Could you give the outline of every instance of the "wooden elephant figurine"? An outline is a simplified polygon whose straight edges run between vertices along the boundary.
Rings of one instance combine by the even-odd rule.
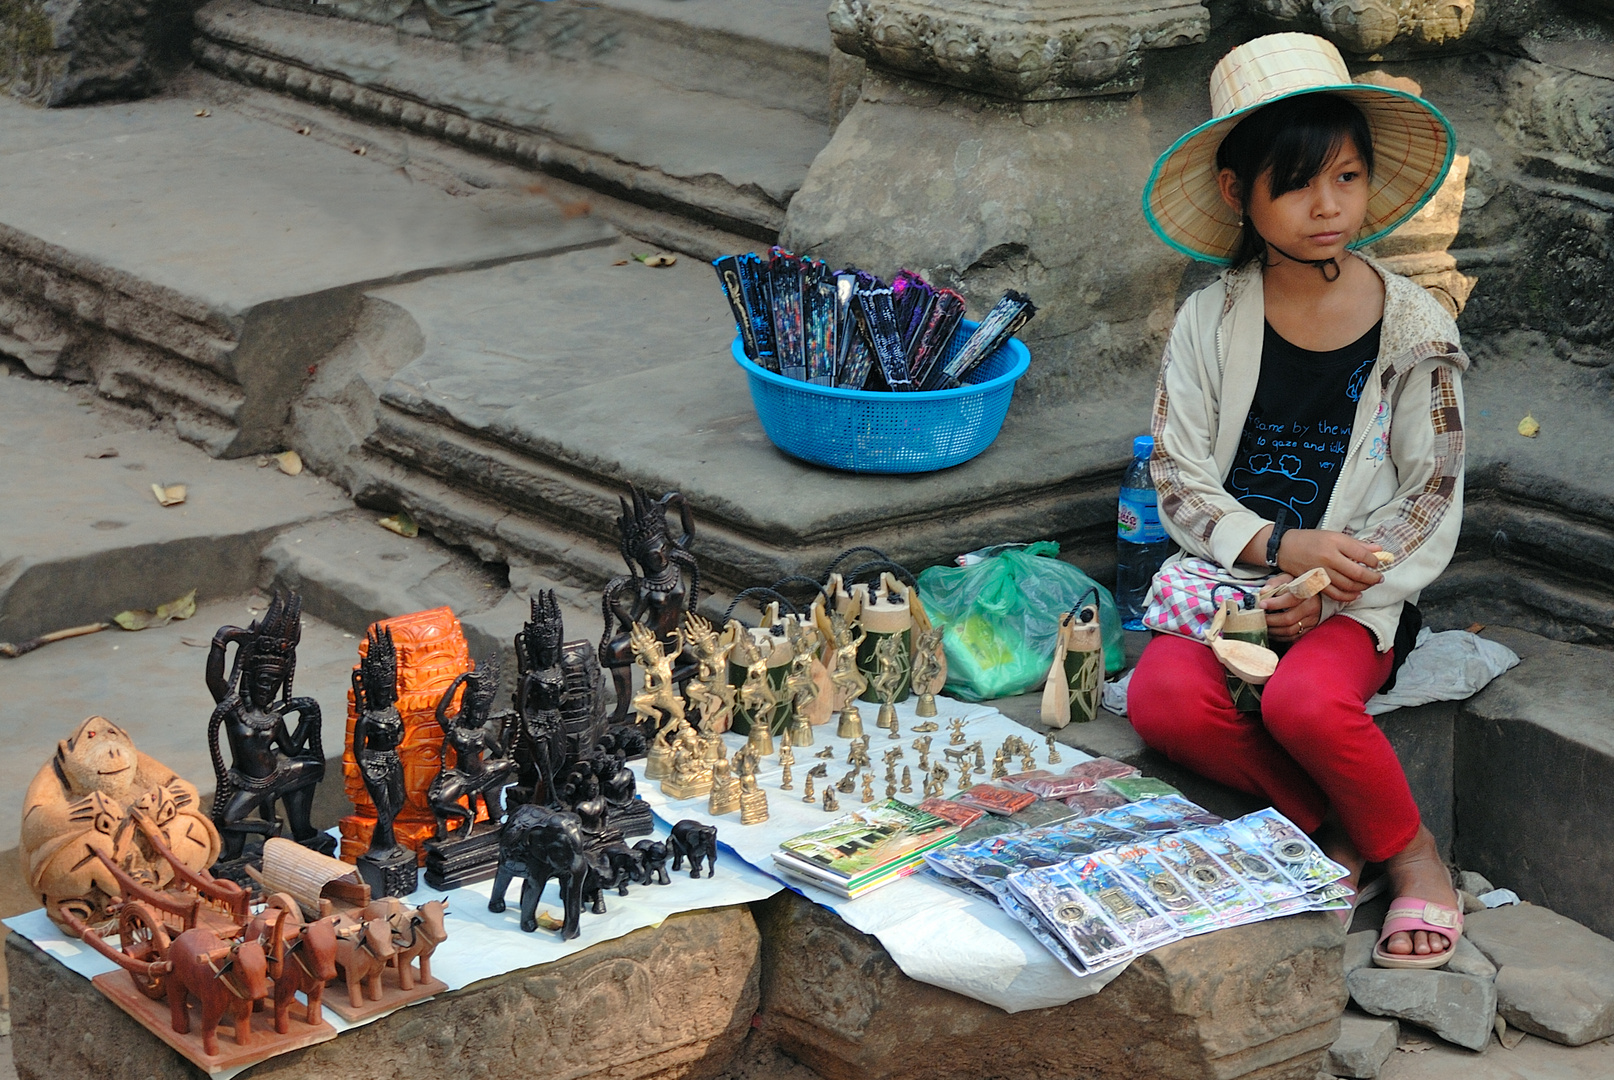
[[[671,828],[672,871],[679,871],[683,858],[688,858],[690,865],[690,877],[697,878],[701,877],[701,859],[705,857],[708,877],[714,876],[717,839],[717,827],[692,819],[683,819]]]
[[[591,867],[577,814],[524,804],[510,816],[500,837],[500,858],[489,903],[490,912],[505,911],[505,894],[509,884],[518,874],[525,877],[521,895],[521,930],[532,933],[537,929],[536,910],[544,889],[551,877],[559,880],[564,906],[562,939],[569,940],[579,936],[581,914],[585,896],[590,890]],[[604,910],[596,895],[596,910]],[[598,890],[597,876],[592,886]]]
[[[653,878],[658,885],[667,885],[671,883],[667,868],[669,853],[667,844],[661,841],[645,839],[634,844],[634,849],[640,852],[645,868],[645,882],[649,883]]]

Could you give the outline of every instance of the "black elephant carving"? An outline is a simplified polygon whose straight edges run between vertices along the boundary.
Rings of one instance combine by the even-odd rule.
[[[564,905],[563,940],[579,937],[581,912],[586,898],[593,899],[596,914],[604,911],[598,875],[589,859],[578,815],[531,805],[523,805],[512,813],[501,834],[499,860],[489,905],[490,912],[504,912],[507,887],[518,874],[524,876],[521,897],[521,930],[531,933],[537,929],[536,908],[550,878],[557,878]]]
[[[683,819],[671,828],[670,844],[673,856],[672,869],[678,871],[684,858],[689,860],[691,878],[701,877],[701,859],[705,857],[708,877],[714,876],[717,839],[717,827],[692,819]]]
[[[653,878],[658,885],[667,885],[671,883],[667,870],[669,854],[667,846],[664,842],[646,839],[635,844],[634,849],[641,853],[645,871],[645,880],[648,884]]]

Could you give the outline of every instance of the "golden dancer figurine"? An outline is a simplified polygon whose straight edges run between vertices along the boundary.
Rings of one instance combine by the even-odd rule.
[[[760,757],[773,755],[774,746],[769,724],[780,700],[767,675],[767,654],[758,652],[757,658],[748,665],[746,678],[740,689],[737,699],[738,708],[752,718],[748,746]]]
[[[820,694],[814,670],[818,662],[818,651],[821,639],[816,629],[805,628],[790,634],[792,645],[795,650],[784,685],[784,693],[792,699],[794,720],[788,731],[795,746],[813,746],[814,739],[811,718],[812,709]]]
[[[840,713],[837,736],[843,738],[855,738],[864,734],[861,719],[855,701],[867,688],[868,682],[857,666],[857,651],[867,635],[861,631],[854,637],[849,623],[841,613],[831,613],[830,620],[834,638],[832,655],[829,665],[829,676],[834,692],[834,704]]]
[[[651,629],[636,622],[630,629],[630,640],[635,657],[645,673],[644,688],[632,697],[632,709],[643,719],[658,722],[646,762],[646,779],[663,779],[669,775],[668,768],[672,752],[666,736],[685,725],[684,698],[678,691],[672,672],[672,660]],[[675,630],[674,638],[677,645],[671,656],[678,656],[683,649],[682,634]]]
[[[935,694],[941,688],[935,685],[939,680],[943,667],[942,644],[943,629],[934,627],[919,635],[914,647],[912,666],[912,687],[919,696],[916,712],[917,717],[928,718],[937,716]]]
[[[875,674],[869,682],[881,703],[877,718],[877,726],[889,730],[889,738],[900,738],[900,727],[893,702],[908,679],[902,641],[899,635],[889,635],[880,638],[874,649]]]

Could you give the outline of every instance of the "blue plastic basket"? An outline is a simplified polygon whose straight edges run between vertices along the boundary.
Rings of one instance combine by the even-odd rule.
[[[783,452],[812,463],[849,472],[899,474],[935,471],[967,461],[983,452],[998,436],[1017,380],[1025,373],[1031,361],[1027,347],[1017,339],[1009,339],[970,374],[966,385],[947,390],[901,393],[844,389],[812,385],[768,371],[745,356],[740,337],[736,335],[730,351],[747,376],[757,415],[769,439]],[[948,358],[959,350],[978,324],[964,319],[948,351]]]

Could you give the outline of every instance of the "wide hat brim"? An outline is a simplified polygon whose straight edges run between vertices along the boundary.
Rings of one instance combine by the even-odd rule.
[[[1247,115],[1276,101],[1305,94],[1332,93],[1353,101],[1364,113],[1373,136],[1374,170],[1369,186],[1368,210],[1361,230],[1347,245],[1353,248],[1372,243],[1400,226],[1432,198],[1448,174],[1455,152],[1455,133],[1449,121],[1427,100],[1405,91],[1356,83],[1305,87],[1255,103],[1202,124],[1178,139],[1158,160],[1143,191],[1143,211],[1150,226],[1167,245],[1197,260],[1229,265],[1241,237],[1240,214],[1222,200],[1217,180],[1216,153],[1223,139]]]

